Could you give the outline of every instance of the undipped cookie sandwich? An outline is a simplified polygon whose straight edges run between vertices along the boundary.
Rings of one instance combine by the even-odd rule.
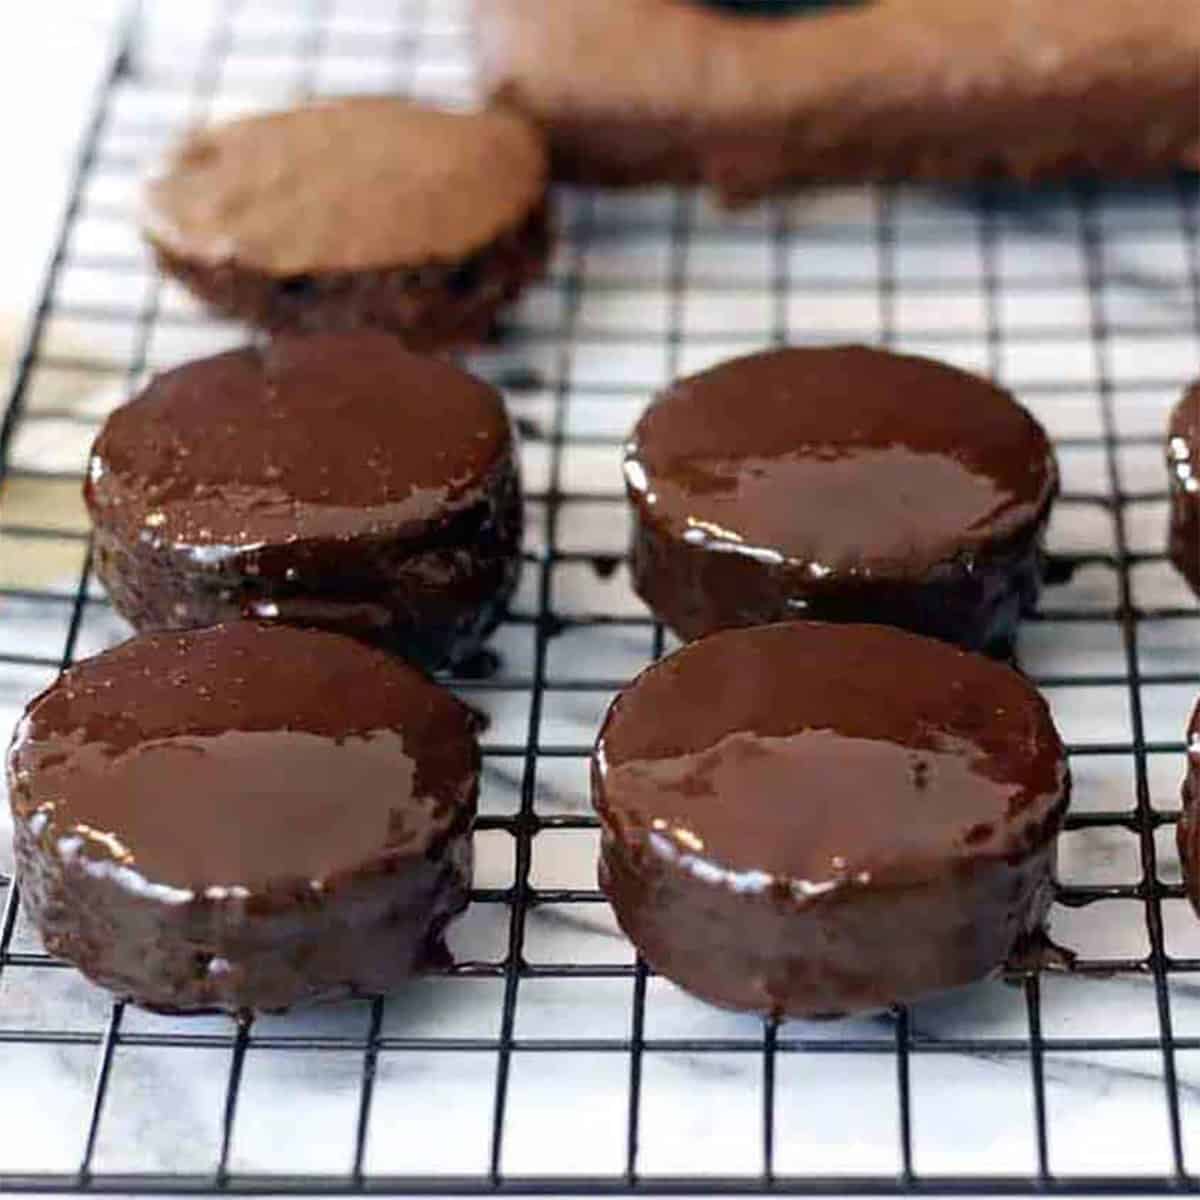
[[[387,330],[419,349],[479,341],[490,332],[497,312],[543,269],[549,246],[546,197],[547,155],[537,130],[516,115],[494,111],[449,112],[382,96],[316,101],[295,109],[244,118],[195,132],[179,145],[153,177],[146,190],[142,225],[162,268],[215,309],[268,330],[343,330],[370,326]]]

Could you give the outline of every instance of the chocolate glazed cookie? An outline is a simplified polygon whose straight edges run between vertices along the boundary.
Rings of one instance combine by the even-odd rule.
[[[1183,809],[1177,831],[1177,844],[1188,894],[1196,911],[1200,916],[1200,703],[1197,703],[1187,730],[1187,769],[1182,790]]]
[[[600,880],[624,931],[655,968],[684,989],[717,1005],[781,1016],[824,1016],[874,1009],[979,979],[998,969],[1024,937],[1038,930],[1051,902],[1055,844],[1070,790],[1066,758],[1045,703],[1028,682],[1007,667],[938,642],[883,627],[794,623],[717,633],[650,667],[615,699],[603,724],[593,757],[592,794],[602,825]]]
[[[143,227],[162,268],[214,308],[269,330],[311,331],[383,328],[419,349],[479,341],[490,333],[497,311],[543,270],[549,247],[546,201],[547,155],[537,132],[515,115],[496,112],[447,112],[381,96],[318,101],[288,111],[252,116],[195,132],[161,166],[145,192]]]
[[[522,509],[513,433],[498,391],[447,362],[416,355],[381,333],[281,337],[263,349],[243,349],[194,362],[155,378],[140,396],[112,413],[95,444],[84,495],[95,526],[96,569],[119,611],[141,630],[201,626],[240,616],[326,627],[372,640],[434,668],[473,652],[499,619],[518,581],[521,561]]]
[[[1186,392],[1171,416],[1167,454],[1171,503],[1169,550],[1173,563],[1195,591],[1200,595],[1200,381]]]
[[[149,1007],[170,1011],[280,1009],[304,1001],[391,990],[417,969],[445,960],[442,931],[468,900],[480,758],[469,712],[453,697],[401,662],[352,640],[325,633],[239,622],[184,634],[146,635],[72,668],[30,705],[15,734],[7,764],[22,899],[48,949],[118,995]]]
[[[924,359],[854,346],[771,351],[737,359],[673,384],[644,413],[626,450],[625,477],[635,512],[632,564],[636,589],[659,618],[686,640],[723,628],[803,617],[892,624],[975,648],[1008,653],[1022,608],[1033,605],[1040,584],[1042,536],[1059,483],[1050,441],[1035,420],[1006,392],[976,376]]]
[[[548,133],[556,177],[579,182],[624,185],[701,180],[732,202],[749,201],[790,182],[911,178],[953,181],[1000,174],[1028,180],[1093,171],[1110,177],[1165,172],[1200,157],[1200,26],[1192,0],[1104,0],[1102,12],[1086,0],[870,0],[845,4],[720,0],[554,0],[475,0],[483,76],[490,93],[537,119]]]

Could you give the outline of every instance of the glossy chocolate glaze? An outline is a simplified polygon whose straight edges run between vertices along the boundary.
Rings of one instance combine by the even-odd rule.
[[[201,360],[157,377],[141,395],[111,414],[94,447],[84,494],[97,531],[97,569],[120,611],[140,629],[191,627],[244,615],[331,627],[379,640],[436,666],[453,654],[468,653],[497,618],[516,582],[520,561],[521,508],[512,431],[498,391],[442,360],[417,356],[381,333],[281,337],[262,349],[248,348]]]
[[[1195,591],[1200,595],[1200,381],[1190,387],[1172,413],[1169,428],[1167,454],[1171,503],[1169,534],[1169,552],[1173,563]]]
[[[804,622],[726,631],[694,643],[647,670],[614,701],[599,735],[593,765],[593,797],[603,825],[600,878],[623,928],[654,966],[681,986],[719,1005],[784,1015],[823,1015],[875,1008],[977,979],[999,968],[1017,943],[1039,927],[1050,903],[1055,841],[1070,790],[1065,755],[1044,701],[1011,669],[936,641],[885,627]]]
[[[656,613],[686,639],[720,628],[798,617],[888,622],[979,649],[1012,639],[1020,607],[1032,603],[1038,585],[1040,540],[1059,481],[1052,451],[1043,429],[1007,393],[979,378],[931,361],[863,347],[775,350],[735,360],[674,384],[645,412],[626,451],[625,475],[637,519],[633,550],[634,584]]]
[[[1186,887],[1193,906],[1200,916],[1200,702],[1198,702],[1190,721],[1187,733],[1187,767],[1182,790],[1183,809],[1177,831],[1177,843]]]
[[[12,742],[7,769],[23,898],[49,949],[122,996],[152,1007],[182,1010],[282,1008],[302,1000],[388,989],[443,952],[440,935],[448,920],[466,905],[470,880],[470,832],[478,790],[479,756],[466,707],[411,668],[355,641],[320,632],[239,622],[184,634],[145,635],[72,668],[29,706]]]

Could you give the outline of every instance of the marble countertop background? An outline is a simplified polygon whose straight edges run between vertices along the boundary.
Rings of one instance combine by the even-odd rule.
[[[119,6],[117,0],[44,0],[36,4],[8,4],[0,14],[0,151],[10,185],[5,190],[4,219],[0,226],[0,259],[6,266],[0,274],[0,379],[11,369],[15,345],[33,303],[65,198],[68,173],[86,116],[89,99],[104,67]]]
[[[1197,212],[1195,191],[1167,187],[1105,191],[1095,213],[1104,239],[1102,281],[1091,276],[1073,193],[1001,198],[989,243],[973,198],[916,189],[820,191],[730,216],[665,192],[561,196],[565,238],[548,282],[529,291],[502,343],[471,360],[482,373],[523,384],[507,397],[528,430],[523,462],[530,499],[529,562],[517,612],[534,615],[545,556],[555,614],[578,622],[548,642],[535,804],[539,816],[587,814],[585,758],[612,681],[635,673],[653,649],[648,624],[587,624],[587,618],[644,616],[624,570],[597,574],[588,557],[623,554],[627,535],[616,447],[652,389],[668,376],[765,343],[781,311],[774,284],[785,227],[783,318],[794,338],[879,339],[1001,375],[1058,438],[1066,492],[1051,529],[1051,549],[1084,558],[1070,581],[1049,590],[1020,647],[1074,749],[1075,813],[1112,819],[1063,835],[1059,877],[1064,886],[1126,889],[1088,906],[1056,905],[1051,933],[1093,967],[1087,975],[1042,974],[1036,989],[994,981],[914,1006],[901,1026],[893,1015],[781,1026],[775,1080],[775,1172],[799,1176],[897,1176],[904,1168],[896,1039],[908,1033],[912,1169],[920,1175],[1035,1175],[1041,1165],[1034,1079],[1043,1079],[1046,1167],[1058,1175],[1170,1175],[1175,1168],[1164,1072],[1174,1069],[1184,1164],[1200,1177],[1200,971],[1169,971],[1163,996],[1140,963],[1151,954],[1146,904],[1131,894],[1145,873],[1134,823],[1139,762],[1154,812],[1177,813],[1186,714],[1200,688],[1200,608],[1163,559],[1164,479],[1159,442],[1169,407],[1200,366],[1194,250],[1184,237]],[[626,1165],[634,979],[628,970],[603,978],[522,978],[511,1031],[502,1030],[504,978],[429,978],[386,1002],[363,1169],[377,1175],[474,1175],[489,1171],[501,1033],[513,1036],[499,1169],[510,1176],[621,1175]],[[113,1006],[71,970],[46,965],[22,914],[0,968],[0,1173],[75,1171],[84,1151],[105,1035],[118,1031],[90,1166],[95,1173],[211,1173],[218,1162],[235,1027],[222,1017],[180,1021]],[[401,87],[442,95],[465,87],[460,0],[429,0],[424,14],[437,30],[410,65],[361,49],[416,13],[417,1],[330,3],[320,70],[303,80],[284,39],[268,54],[262,40],[304,22],[308,6],[245,0],[215,102],[198,104],[191,86],[217,3],[152,0],[145,74],[122,87],[100,145],[113,163],[146,163],[187,120],[274,102],[302,83],[328,91]],[[46,591],[57,600],[0,596],[0,652],[57,660],[84,546],[76,481],[99,420],[129,391],[130,322],[55,315],[46,325],[11,458],[24,473],[0,489],[0,587]],[[0,15],[0,151],[20,167],[0,229],[0,343],[27,318],[64,192],[73,139],[102,64],[112,5],[58,0]],[[762,1171],[763,1029],[759,1020],[712,1010],[655,977],[646,983],[638,1171],[650,1176],[753,1175]],[[371,1005],[358,1002],[254,1022],[227,1160],[234,1173],[345,1175],[353,1162]],[[130,220],[136,172],[97,167],[69,252],[134,265],[114,272],[67,263],[55,299],[67,309],[155,307],[148,370],[237,342],[243,331],[206,317],[172,284],[156,290]],[[525,923],[525,959],[534,966],[630,967],[634,957],[602,902],[534,905]],[[495,641],[510,688],[461,691],[492,717],[484,747],[519,747],[528,729],[535,629],[506,625]],[[1130,743],[1133,730],[1119,603],[1112,469],[1131,501],[1122,511],[1134,605],[1169,616],[1136,622],[1135,647],[1147,755],[1093,750]],[[539,833],[532,848],[531,889],[594,889],[594,830]],[[1165,953],[1200,961],[1200,925],[1181,897],[1171,824],[1155,831]],[[511,910],[503,903],[477,903],[453,933],[461,961],[503,964]],[[508,817],[519,808],[523,760],[498,754],[487,760],[483,812]],[[477,837],[479,888],[514,886],[514,838],[496,829]],[[6,731],[52,667],[0,665],[0,731]],[[128,632],[92,589],[75,652],[100,650]],[[555,449],[543,436],[558,415],[568,439],[557,465],[564,501],[549,548],[545,501]],[[6,522],[64,531],[29,542],[3,535]],[[6,807],[0,806],[0,875],[11,871]],[[1164,1056],[1159,1007],[1165,1007],[1180,1048]],[[1113,447],[1095,443],[1111,398]],[[5,1031],[55,1031],[58,1039],[2,1039]],[[577,311],[565,308],[566,278],[582,286]],[[584,1039],[584,1050],[550,1051],[555,1039]],[[1112,336],[1093,340],[1098,304]],[[687,231],[682,266],[668,232]]]

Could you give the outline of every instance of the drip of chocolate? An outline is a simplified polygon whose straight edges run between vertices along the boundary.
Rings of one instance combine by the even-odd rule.
[[[592,569],[598,578],[602,580],[607,580],[613,577],[623,561],[619,556],[609,555],[594,555],[591,560]]]

